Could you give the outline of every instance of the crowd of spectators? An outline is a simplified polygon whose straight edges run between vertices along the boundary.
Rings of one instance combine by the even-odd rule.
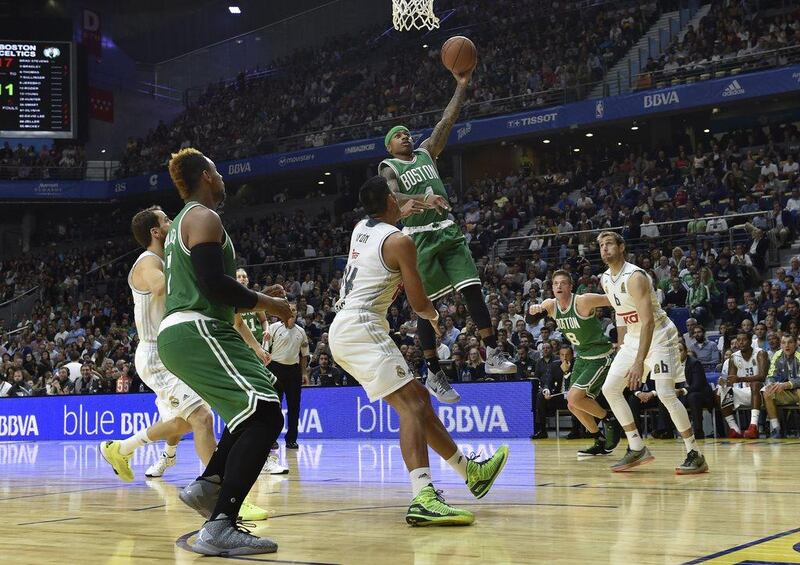
[[[543,14],[538,0],[500,0],[489,3],[444,2],[436,7],[442,12],[455,9],[442,30],[423,40],[432,47],[422,52],[417,36],[389,35],[374,39],[382,30],[368,30],[354,36],[337,37],[315,49],[302,51],[250,76],[242,72],[236,81],[211,85],[189,109],[171,124],[161,123],[143,139],[130,139],[118,175],[125,176],[165,169],[170,153],[183,146],[201,146],[219,159],[241,158],[258,152],[319,145],[381,132],[387,120],[403,116],[408,127],[429,126],[435,117],[426,113],[446,105],[455,84],[440,64],[437,43],[443,42],[451,28],[470,35],[479,48],[479,62],[464,114],[508,111],[509,107],[494,108],[493,101],[527,94],[526,106],[546,104],[549,91],[571,90],[570,99],[580,99],[588,83],[600,80],[608,68],[635,43],[660,10],[674,2],[640,2],[603,3],[586,8],[579,2],[556,2]],[[291,145],[275,145],[276,139],[294,136]],[[368,124],[353,130],[356,124]]]
[[[80,179],[84,177],[86,165],[86,158],[85,151],[82,145],[72,143],[59,145],[44,145],[38,150],[32,145],[26,147],[19,143],[13,148],[9,142],[5,142],[0,149],[0,180],[34,180],[61,179]]]
[[[658,59],[648,61],[643,71],[647,77],[670,78],[705,72],[732,62],[743,71],[760,67],[784,65],[798,59],[800,48],[790,54],[786,48],[797,48],[800,44],[800,9],[790,3],[749,0],[738,2],[731,2],[727,0],[714,0],[707,15],[699,23],[696,30],[690,25],[683,37],[676,36],[671,44]],[[760,57],[769,52],[778,52],[774,58]],[[638,86],[643,87],[651,86],[649,79]]]
[[[599,291],[597,277],[602,268],[592,235],[573,231],[621,227],[635,261],[651,275],[663,305],[670,310],[689,308],[701,326],[714,330],[716,318],[727,324],[754,311],[752,323],[764,323],[766,342],[770,332],[800,330],[800,309],[795,301],[800,295],[800,260],[769,282],[765,246],[776,247],[794,237],[800,201],[796,153],[800,147],[795,125],[785,125],[729,133],[705,142],[648,153],[640,152],[585,156],[567,161],[555,152],[543,171],[525,164],[515,173],[473,180],[461,194],[451,191],[455,218],[462,227],[482,274],[484,293],[500,343],[518,365],[517,379],[551,379],[563,341],[552,320],[529,327],[523,317],[530,303],[552,296],[547,275],[559,267],[573,273],[577,293]],[[45,250],[2,261],[0,287],[5,300],[39,284],[38,301],[25,321],[16,328],[0,319],[2,365],[0,395],[55,394],[144,390],[131,363],[137,340],[132,318],[132,301],[124,279],[136,253],[130,241],[114,239],[65,251]],[[351,227],[361,214],[351,207],[339,215],[325,212],[313,217],[302,211],[226,221],[241,265],[246,265],[256,286],[282,284],[298,307],[298,322],[310,336],[312,384],[321,386],[355,384],[333,361],[326,341],[341,281],[343,260],[313,260],[346,253]],[[438,347],[447,372],[455,383],[487,380],[483,367],[485,353],[459,294],[438,301],[445,332]],[[416,377],[425,378],[427,371],[416,336],[416,317],[401,296],[388,313],[390,329]],[[93,223],[76,219],[65,223],[64,234],[90,236]],[[495,259],[488,259],[497,239],[513,235],[532,235],[519,247],[498,245]],[[708,348],[688,346],[691,354],[712,368]],[[761,215],[723,220],[713,216],[740,212],[746,208]],[[610,336],[615,330],[609,312],[599,313]],[[121,219],[114,224],[124,233],[128,224]],[[740,235],[731,240],[726,228]],[[682,219],[672,224],[653,223]]]

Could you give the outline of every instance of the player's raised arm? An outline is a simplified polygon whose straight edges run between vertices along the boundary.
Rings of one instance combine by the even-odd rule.
[[[537,323],[544,317],[553,317],[555,310],[555,299],[547,299],[539,304],[531,304],[526,315],[526,323],[533,325]]]
[[[441,120],[436,124],[430,137],[423,141],[420,145],[421,148],[425,148],[433,158],[437,158],[444,149],[451,130],[457,119],[466,98],[468,86],[474,69],[461,73],[452,73],[456,79],[457,85],[453,96],[445,109]]]
[[[644,368],[644,362],[649,352],[655,327],[654,313],[650,296],[651,286],[650,280],[643,272],[637,271],[629,277],[628,287],[629,293],[634,302],[641,326],[640,340],[637,354],[634,363],[628,373],[629,387],[633,390],[638,389],[641,384]]]
[[[384,243],[382,253],[387,266],[400,271],[407,299],[412,308],[420,317],[430,320],[434,330],[438,333],[438,321],[439,315],[433,304],[426,294],[417,267],[416,247],[410,237],[397,233],[388,237]]]
[[[203,207],[197,207],[188,211],[181,226],[183,232],[181,236],[185,240],[190,251],[192,264],[196,274],[200,291],[211,301],[235,307],[239,312],[258,311],[265,311],[286,321],[292,316],[287,300],[268,296],[249,289],[225,273],[222,244],[224,232],[220,218],[214,211]]]

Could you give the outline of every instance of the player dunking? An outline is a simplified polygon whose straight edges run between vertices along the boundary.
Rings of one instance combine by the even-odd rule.
[[[428,455],[428,445],[461,476],[476,499],[487,494],[507,461],[507,446],[500,447],[491,458],[481,462],[463,456],[433,410],[428,391],[416,381],[399,349],[389,336],[388,310],[403,285],[409,302],[420,318],[437,322],[438,313],[426,293],[418,271],[415,244],[394,226],[413,206],[410,202],[401,210],[385,179],[378,176],[367,181],[360,189],[359,199],[369,217],[359,222],[353,230],[343,286],[336,305],[337,313],[329,332],[329,342],[334,359],[362,385],[372,403],[381,398],[399,414],[401,453],[411,477],[413,498],[405,519],[411,525],[468,525],[474,521],[473,513],[447,505],[433,486]]]
[[[444,149],[450,132],[464,102],[473,69],[463,73],[454,73],[457,83],[455,93],[430,136],[415,150],[408,128],[400,125],[394,127],[385,135],[385,146],[392,157],[382,161],[379,166],[379,174],[384,177],[402,205],[411,200],[414,214],[403,219],[403,233],[410,236],[417,248],[418,268],[427,297],[434,301],[455,290],[461,292],[468,310],[486,347],[486,374],[515,374],[517,369],[507,354],[497,348],[497,339],[481,289],[481,282],[473,258],[458,224],[448,218],[449,207],[445,188],[439,176],[435,161]],[[436,336],[429,320],[418,320],[417,331],[429,370],[426,386],[443,402],[457,402],[460,397],[452,388],[440,367],[436,349]]]
[[[649,277],[642,269],[625,261],[625,242],[620,234],[604,230],[597,237],[602,260],[609,268],[601,276],[601,285],[616,313],[619,349],[612,363],[602,391],[628,438],[628,449],[624,457],[610,468],[614,471],[625,471],[654,459],[639,434],[630,408],[622,395],[626,386],[637,391],[648,371],[655,382],[657,396],[668,411],[673,422],[683,437],[687,452],[686,460],[675,469],[677,474],[696,474],[708,471],[708,467],[695,438],[686,409],[676,396],[674,384],[684,379],[678,345],[680,333],[659,305]]]
[[[240,506],[256,480],[283,425],[283,418],[274,385],[275,379],[233,326],[235,312],[266,311],[287,320],[291,312],[281,289],[266,289],[275,297],[249,290],[235,280],[235,253],[233,244],[215,210],[225,199],[224,183],[213,162],[195,149],[186,148],[173,155],[169,163],[170,176],[185,204],[170,227],[165,244],[166,312],[159,328],[158,351],[165,366],[208,402],[226,423],[225,430],[204,472],[180,493],[180,499],[207,519],[191,547],[194,552],[209,555],[239,555],[274,552],[278,547],[272,540],[254,536],[236,525]]]
[[[608,298],[604,295],[596,294],[575,295],[572,291],[573,282],[569,271],[559,270],[552,274],[552,287],[555,298],[546,300],[540,304],[530,305],[529,314],[535,317],[544,313],[555,319],[557,327],[576,349],[577,358],[572,369],[571,385],[567,394],[568,408],[580,420],[595,441],[592,446],[577,453],[579,459],[610,454],[619,442],[619,431],[612,413],[603,408],[597,401],[613,358],[613,347],[595,315],[595,309],[609,306]],[[598,419],[604,421],[608,438],[601,432],[597,423]]]

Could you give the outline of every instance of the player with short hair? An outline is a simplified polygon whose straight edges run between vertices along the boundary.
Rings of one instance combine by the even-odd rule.
[[[186,148],[173,155],[168,165],[170,176],[185,204],[168,231],[165,244],[166,312],[159,326],[158,351],[165,366],[208,402],[226,423],[222,436],[204,472],[180,493],[180,499],[207,519],[190,549],[208,555],[239,555],[275,552],[278,546],[271,540],[255,536],[237,525],[240,507],[256,480],[283,425],[283,417],[274,385],[275,379],[233,326],[235,312],[264,311],[286,320],[290,313],[283,288],[269,287],[264,295],[248,289],[235,280],[235,253],[233,244],[215,210],[225,199],[225,184],[214,163],[196,149]]]
[[[400,420],[400,449],[411,478],[413,498],[405,519],[410,525],[469,525],[475,520],[472,512],[449,506],[432,485],[428,446],[441,456],[461,476],[476,499],[485,496],[506,463],[508,448],[502,445],[488,460],[478,462],[462,454],[433,410],[428,391],[416,381],[399,349],[390,337],[387,310],[403,287],[409,302],[420,318],[437,323],[439,314],[426,294],[417,266],[416,249],[413,240],[394,226],[414,205],[408,203],[401,209],[385,178],[378,176],[367,181],[360,189],[359,199],[369,217],[359,222],[353,230],[343,284],[336,305],[337,312],[329,332],[329,344],[336,362],[362,385],[371,403],[381,398],[398,413]]]
[[[391,156],[379,163],[379,174],[387,180],[390,188],[396,195],[401,206],[408,202],[412,213],[402,219],[404,234],[410,236],[416,246],[419,271],[427,298],[434,301],[453,291],[461,292],[470,315],[478,328],[478,332],[486,348],[485,370],[488,375],[516,373],[516,367],[507,354],[498,348],[496,335],[481,289],[481,280],[464,236],[457,223],[448,218],[449,207],[446,190],[438,172],[436,160],[444,149],[450,132],[464,103],[473,69],[462,73],[453,73],[457,83],[454,95],[444,111],[443,117],[435,126],[430,136],[415,149],[409,129],[401,125],[393,126],[385,136],[385,146]],[[426,385],[441,402],[458,402],[460,396],[452,388],[440,367],[436,349],[436,336],[430,321],[421,319],[416,327],[429,371]]]
[[[752,338],[749,333],[741,331],[737,333],[736,342],[737,350],[731,355],[728,365],[728,373],[719,377],[717,390],[718,400],[722,414],[729,427],[728,437],[755,439],[759,438],[758,422],[760,414],[761,400],[761,388],[767,376],[767,372],[770,364],[766,351],[752,346]],[[735,419],[735,412],[741,407],[751,407],[751,423],[743,435]]]
[[[708,471],[708,466],[695,438],[686,408],[677,398],[674,384],[685,379],[678,346],[680,333],[658,303],[651,280],[643,270],[625,260],[625,241],[619,233],[604,230],[597,237],[602,260],[609,268],[601,276],[601,285],[616,313],[619,349],[611,365],[602,391],[628,438],[628,449],[624,457],[610,468],[616,472],[625,471],[654,460],[639,434],[630,408],[622,395],[626,386],[632,390],[638,390],[648,372],[655,383],[657,396],[669,413],[672,420],[684,440],[687,453],[685,461],[676,468],[676,475],[696,474]]]
[[[609,306],[608,298],[604,295],[590,293],[577,295],[572,292],[573,281],[570,273],[564,270],[556,270],[552,276],[552,287],[555,297],[530,306],[529,313],[535,319],[543,314],[555,319],[557,328],[576,350],[577,358],[573,365],[567,398],[568,408],[588,430],[591,437],[595,439],[593,446],[578,451],[577,455],[579,459],[610,454],[619,442],[619,431],[612,412],[602,407],[597,401],[613,357],[613,348],[595,314],[596,309]],[[604,421],[608,437],[603,434],[598,426],[598,420]]]

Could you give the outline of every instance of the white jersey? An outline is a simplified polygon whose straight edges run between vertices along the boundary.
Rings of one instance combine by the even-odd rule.
[[[133,271],[138,263],[144,258],[150,256],[156,257],[161,263],[163,271],[164,262],[162,258],[150,251],[144,251],[137,259],[134,263],[128,276],[128,283],[133,295],[135,324],[140,342],[145,342],[155,345],[157,340],[159,325],[163,317],[165,309],[165,301],[164,297],[156,298],[149,292],[144,292],[137,289],[133,284],[132,277]]]
[[[385,240],[391,235],[400,231],[395,226],[372,219],[364,219],[355,226],[352,234],[347,264],[340,288],[340,297],[336,304],[336,311],[370,312],[384,318],[390,306],[401,289],[402,278],[400,272],[387,267],[383,260],[382,247]]]
[[[737,377],[743,378],[755,376],[758,372],[758,367],[757,358],[761,349],[753,348],[750,358],[746,361],[740,350],[735,352],[731,355],[731,361],[737,369]],[[745,387],[745,386],[749,388],[749,383],[737,383],[733,386]]]
[[[627,291],[630,276],[637,272],[647,275],[644,270],[633,264],[626,262],[617,276],[612,276],[610,268],[601,275],[601,285],[616,313],[616,325],[619,327],[626,326],[626,335],[638,339],[641,332],[640,316],[633,299]],[[656,330],[662,328],[669,320],[659,303],[651,282],[650,294]]]

